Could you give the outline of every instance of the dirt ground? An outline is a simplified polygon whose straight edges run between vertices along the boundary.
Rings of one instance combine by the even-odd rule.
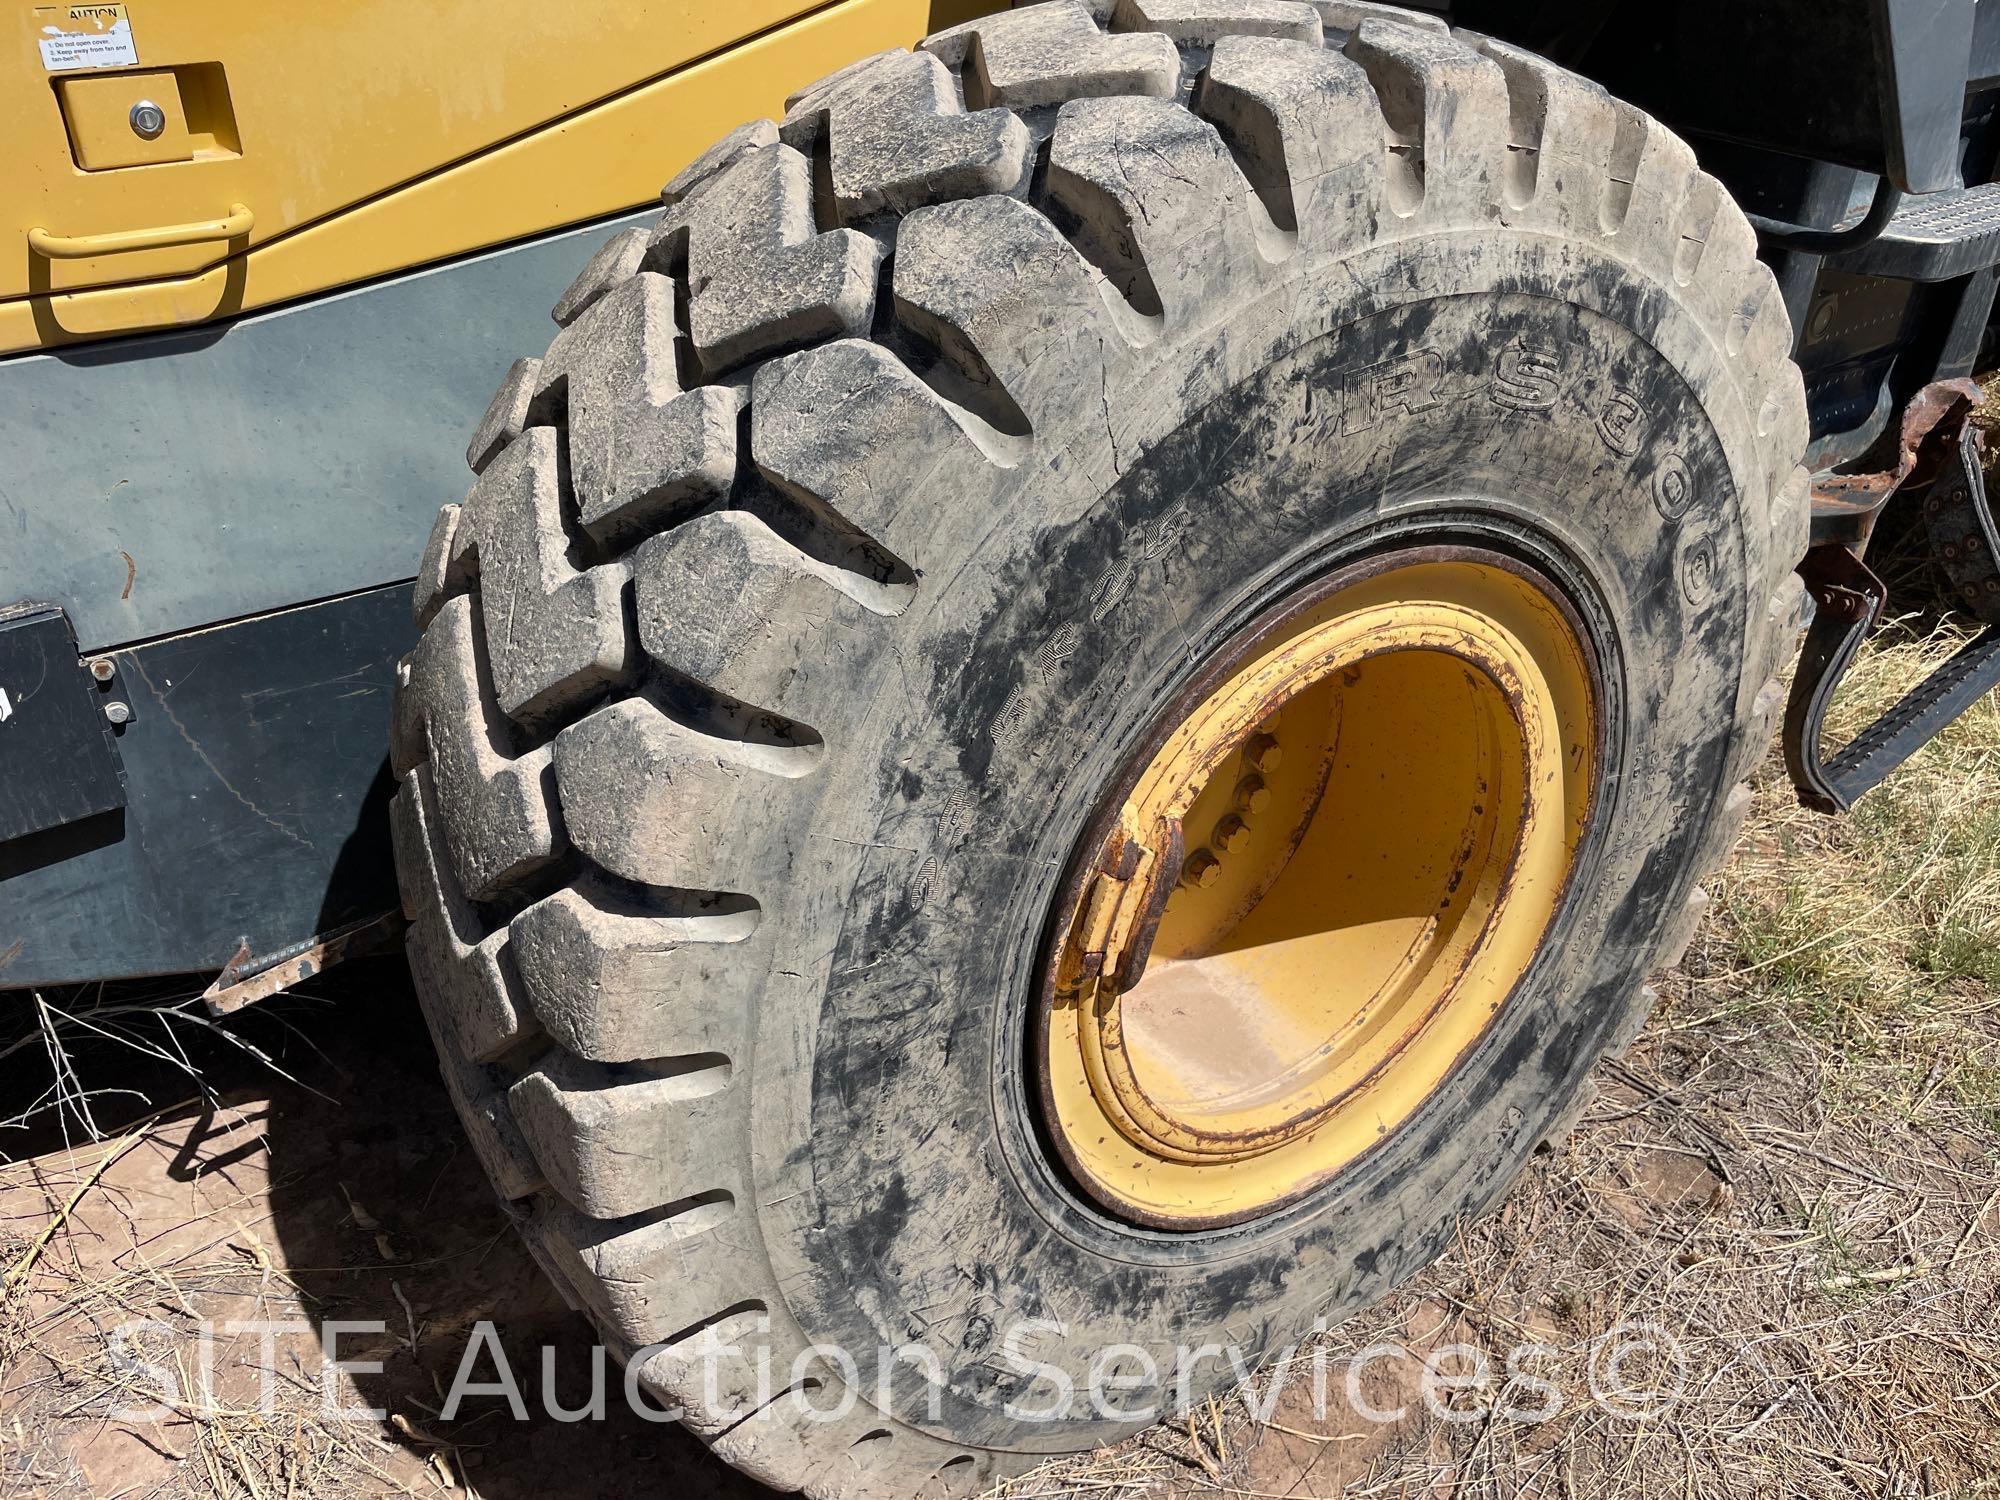
[[[2000,713],[1987,703],[1847,823],[1800,813],[1774,764],[1703,930],[1635,1052],[1601,1072],[1598,1095],[1572,1139],[1540,1156],[1503,1205],[1396,1299],[1220,1401],[1104,1453],[1060,1463],[1007,1486],[1014,1497],[1494,1495],[1976,1496],[2000,1487],[2000,1303],[1996,1303],[2000,1184]],[[16,1496],[759,1495],[675,1427],[643,1421],[614,1396],[601,1422],[548,1417],[533,1350],[552,1344],[555,1400],[581,1406],[590,1375],[590,1339],[520,1246],[461,1142],[400,968],[374,961],[246,1014],[228,1034],[145,996],[107,992],[24,1004],[0,1051],[0,1500]],[[471,1329],[490,1319],[531,1397],[524,1421],[498,1395],[473,1396],[448,1424],[439,1412]],[[1897,640],[1871,657],[1849,716],[1886,702],[1956,641]],[[330,1417],[319,1386],[322,1334],[339,1324],[337,1355],[381,1367],[342,1376],[336,1399],[382,1418]],[[1342,1398],[1352,1357],[1372,1347],[1355,1383],[1375,1422]],[[200,1338],[203,1326],[256,1321],[293,1326]]]
[[[514,1422],[502,1400],[473,1398],[445,1437],[430,1431],[472,1327],[496,1319],[525,1381],[537,1378],[532,1350],[555,1345],[558,1394],[575,1406],[589,1375],[590,1335],[530,1260],[464,1145],[400,966],[378,961],[327,984],[328,999],[291,997],[237,1029],[279,1069],[188,1024],[173,1029],[118,1019],[175,1052],[185,1047],[214,1096],[201,1100],[187,1077],[157,1059],[142,1079],[122,1065],[118,1085],[140,1091],[91,1101],[104,1143],[28,1156],[0,1174],[0,1238],[10,1270],[5,1378],[0,1380],[0,1495],[429,1495],[457,1486],[490,1497],[645,1492],[756,1496],[674,1425],[650,1425],[611,1401],[606,1422]],[[384,1422],[327,1420],[320,1384],[321,1330],[330,1322],[376,1323],[338,1338],[337,1357],[383,1367],[340,1380],[339,1405],[387,1410]],[[133,1363],[159,1363],[189,1399],[161,1420],[118,1420],[117,1407],[153,1417],[162,1383],[121,1364],[110,1331],[137,1318],[159,1323],[132,1340]],[[108,1087],[113,1043],[71,1049],[79,1077]],[[253,1411],[262,1381],[273,1381],[282,1414],[274,1421]],[[218,1323],[205,1398],[199,1326]],[[296,1329],[225,1331],[230,1322],[296,1323]]]

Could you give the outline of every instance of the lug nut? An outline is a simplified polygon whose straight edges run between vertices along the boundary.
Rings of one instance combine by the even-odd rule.
[[[1271,794],[1262,777],[1252,774],[1242,778],[1235,789],[1235,805],[1242,812],[1254,815],[1265,810],[1270,804]]]
[[[1221,876],[1220,862],[1212,851],[1204,847],[1197,850],[1188,857],[1184,865],[1181,879],[1183,884],[1197,888],[1211,887]]]
[[[1250,839],[1250,828],[1240,816],[1230,814],[1224,816],[1217,824],[1212,837],[1212,844],[1224,854],[1232,854],[1240,851]]]
[[[1273,735],[1260,733],[1252,736],[1245,746],[1244,754],[1246,762],[1257,771],[1267,773],[1275,771],[1281,763],[1282,755],[1281,748]]]

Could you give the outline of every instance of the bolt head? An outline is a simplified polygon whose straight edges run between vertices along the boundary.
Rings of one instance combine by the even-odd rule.
[[[1281,763],[1282,751],[1275,737],[1268,734],[1260,733],[1252,736],[1246,743],[1244,753],[1246,762],[1257,771],[1267,773],[1276,770]]]
[[[98,657],[88,661],[87,668],[91,676],[98,682],[109,682],[115,674],[115,664],[110,657]]]
[[[1250,774],[1244,777],[1238,784],[1235,794],[1235,805],[1242,813],[1255,814],[1264,811],[1271,803],[1272,795],[1261,775]]]
[[[123,725],[131,720],[131,710],[126,703],[114,700],[104,704],[104,713],[108,721],[114,725]]]
[[[1224,853],[1232,854],[1241,851],[1249,842],[1252,833],[1246,822],[1238,815],[1230,814],[1222,818],[1217,824],[1212,837],[1212,846]]]
[[[1190,855],[1183,866],[1182,883],[1195,888],[1207,888],[1213,886],[1221,877],[1220,861],[1212,851],[1204,847]]]

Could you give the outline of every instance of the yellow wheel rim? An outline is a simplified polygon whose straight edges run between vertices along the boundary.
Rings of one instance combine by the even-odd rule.
[[[1153,735],[1149,758],[1120,783],[1120,800],[1076,866],[1045,979],[1038,1043],[1043,1108],[1058,1150],[1087,1193],[1118,1214],[1155,1227],[1196,1228],[1245,1221],[1298,1198],[1354,1160],[1430,1099],[1493,1021],[1539,952],[1567,885],[1591,810],[1597,747],[1592,667],[1571,614],[1535,574],[1484,554],[1426,552],[1337,579],[1227,651]]]

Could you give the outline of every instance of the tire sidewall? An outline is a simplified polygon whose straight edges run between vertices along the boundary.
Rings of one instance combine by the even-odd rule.
[[[1113,421],[1079,419],[1046,466],[1007,474],[969,527],[935,532],[918,605],[848,666],[856,706],[819,804],[825,820],[796,831],[799,850],[836,825],[859,833],[851,859],[793,862],[808,878],[785,898],[770,1002],[760,1016],[757,1124],[767,1246],[801,1327],[861,1364],[913,1342],[936,1356],[941,1381],[913,1360],[887,1362],[893,1414],[957,1443],[1046,1452],[1086,1447],[1233,1380],[1298,1336],[1365,1306],[1435,1255],[1457,1223],[1503,1190],[1633,1009],[1662,924],[1684,898],[1731,771],[1751,683],[1742,661],[1769,547],[1743,498],[1756,425],[1683,307],[1615,263],[1491,234],[1479,256],[1440,240],[1379,247],[1339,269],[1274,281],[1212,325],[1131,362],[1105,396]],[[1039,1137],[1026,1042],[1048,911],[1100,793],[1161,702],[1229,632],[1297,585],[1377,549],[1451,540],[1510,552],[1562,582],[1598,656],[1603,780],[1584,854],[1542,955],[1479,1044],[1419,1113],[1318,1193],[1268,1218],[1225,1231],[1166,1235],[1117,1224],[1067,1186]],[[1146,1349],[1165,1390],[1122,1397],[1129,1422],[1102,1416],[1084,1399],[1101,1349]],[[1065,1385],[1077,1395],[1060,1420],[1023,1419],[1055,1405]],[[1187,1353],[1218,1341],[1236,1351],[1201,1358],[1183,1380]],[[1112,481],[1090,505],[1067,502],[1096,476]]]

